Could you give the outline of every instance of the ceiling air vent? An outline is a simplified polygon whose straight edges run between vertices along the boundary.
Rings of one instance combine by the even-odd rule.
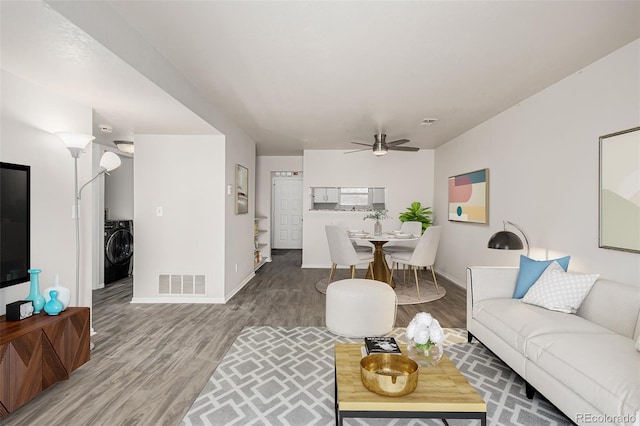
[[[421,121],[420,125],[424,125],[429,126],[433,124],[439,120],[436,118],[426,118]]]

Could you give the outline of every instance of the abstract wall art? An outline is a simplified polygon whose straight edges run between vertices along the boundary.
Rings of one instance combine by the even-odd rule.
[[[640,253],[640,127],[627,130],[599,137],[600,151],[600,179],[599,202],[599,247],[609,249]]]
[[[448,217],[450,221],[454,221],[486,224],[488,221],[488,179],[489,169],[483,169],[472,172],[450,177],[448,190],[449,198],[449,206]]]

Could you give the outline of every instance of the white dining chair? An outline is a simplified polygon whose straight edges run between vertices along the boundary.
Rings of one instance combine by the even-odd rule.
[[[420,295],[418,277],[418,268],[422,267],[426,267],[430,268],[436,289],[436,293],[439,293],[438,285],[433,266],[434,265],[441,234],[441,226],[429,226],[419,241],[416,247],[413,251],[402,251],[390,254],[392,263],[390,278],[392,277],[395,266],[399,263],[413,267],[418,298],[420,300]]]
[[[403,251],[407,251],[412,252],[416,247],[418,243],[418,240],[408,241],[402,241],[400,240],[396,242],[394,241],[388,243],[383,246],[383,251],[387,254],[391,254],[395,252]],[[418,236],[422,235],[422,222],[414,221],[407,221],[402,223],[399,231],[402,233]]]
[[[357,252],[368,253],[373,253],[374,247],[369,243],[368,242],[363,245],[358,243],[356,240],[351,240],[351,242]],[[348,229],[346,225],[343,224],[345,223],[339,222],[334,222],[333,224],[337,226],[343,227],[346,234],[347,233],[348,235]]]
[[[355,241],[352,241],[352,244],[356,252],[363,253],[373,253],[373,246],[370,245],[366,246],[357,244]]]
[[[372,263],[374,259],[373,253],[369,252],[359,252],[355,249],[344,228],[340,226],[332,225],[325,226],[332,265],[328,283],[331,283],[337,265],[349,265],[351,272],[351,278],[355,278],[355,265],[367,263],[373,278],[373,268]]]

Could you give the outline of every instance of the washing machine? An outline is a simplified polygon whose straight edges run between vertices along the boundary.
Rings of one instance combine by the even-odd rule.
[[[133,241],[133,220],[107,220],[105,223],[104,233],[105,249],[104,272],[104,283],[107,284],[118,280],[130,276],[132,272],[133,250],[134,246]]]

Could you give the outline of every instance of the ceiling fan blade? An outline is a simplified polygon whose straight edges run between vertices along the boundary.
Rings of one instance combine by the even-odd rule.
[[[389,146],[394,145],[398,145],[406,143],[410,141],[409,139],[400,139],[398,140],[393,141],[389,142],[386,142],[386,145]]]
[[[420,148],[416,147],[396,146],[388,146],[388,150],[403,151],[410,151],[412,152],[419,151]]]
[[[360,149],[351,151],[347,151],[343,153],[345,154],[348,154],[358,152],[364,151],[368,151],[371,149],[369,148],[363,148],[365,149]]]
[[[367,144],[358,142],[353,142],[353,141],[350,143],[360,145],[367,146],[371,148],[372,146],[371,144]]]

